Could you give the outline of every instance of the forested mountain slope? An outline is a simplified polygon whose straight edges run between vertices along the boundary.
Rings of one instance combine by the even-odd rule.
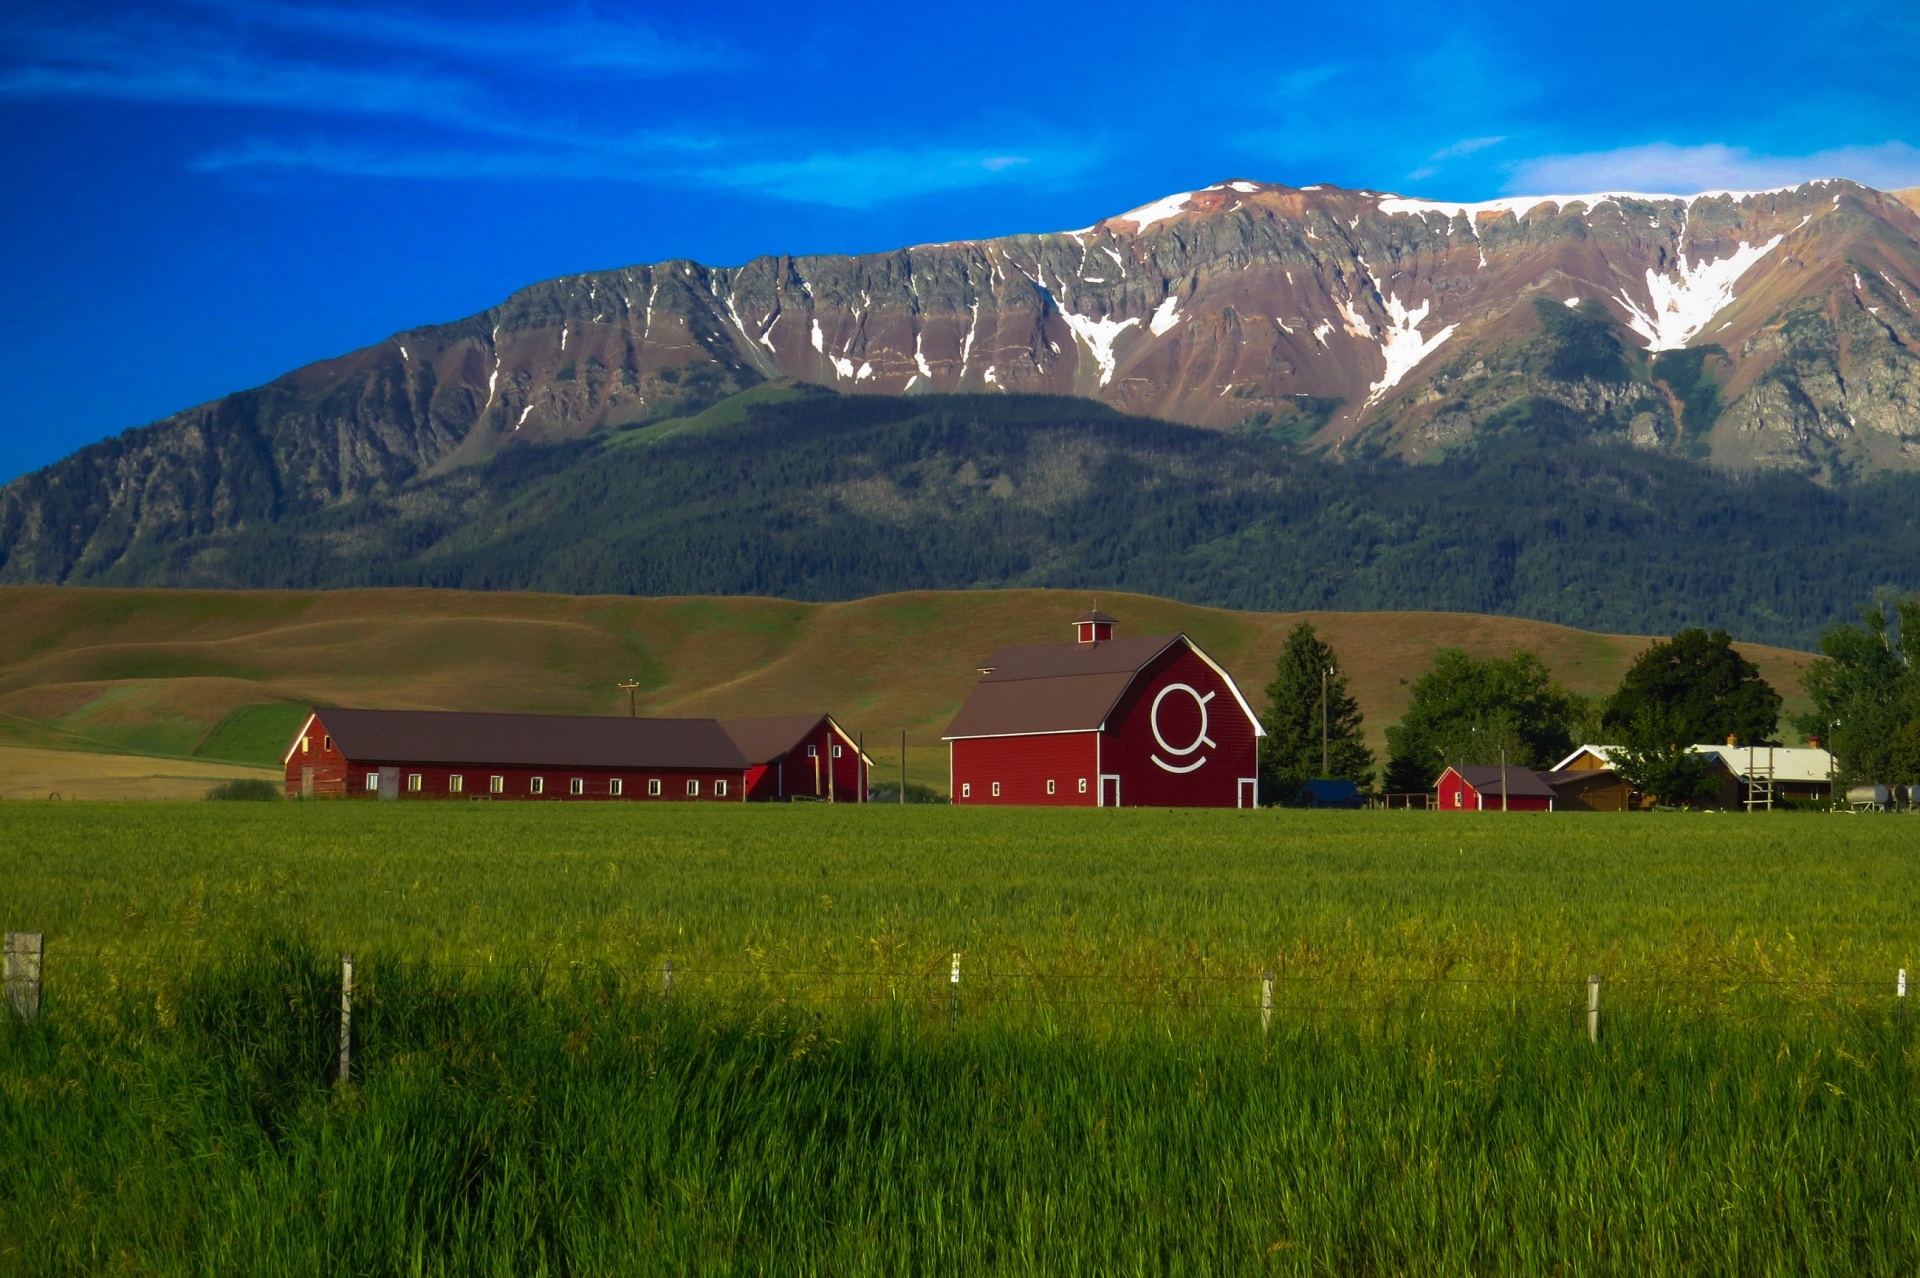
[[[701,417],[538,448],[519,448],[401,489],[261,526],[199,532],[188,525],[97,568],[81,562],[67,580],[99,584],[258,587],[412,585],[582,593],[755,594],[827,601],[907,589],[1021,585],[1125,589],[1225,607],[1277,610],[1428,609],[1508,614],[1615,632],[1665,634],[1684,624],[1722,624],[1744,639],[1803,647],[1881,588],[1911,588],[1920,566],[1920,477],[1892,475],[1829,488],[1787,472],[1733,476],[1594,433],[1561,405],[1539,402],[1439,460],[1413,466],[1391,457],[1338,463],[1257,434],[1205,430],[1123,415],[1083,400],[1018,397],[855,398],[801,388],[764,392]]]

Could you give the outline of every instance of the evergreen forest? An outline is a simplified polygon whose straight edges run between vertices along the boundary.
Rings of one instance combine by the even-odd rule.
[[[630,594],[755,594],[824,601],[913,588],[1040,586],[1133,590],[1223,607],[1288,610],[1428,609],[1517,615],[1609,632],[1672,634],[1689,625],[1724,628],[1743,639],[1806,647],[1876,593],[1920,587],[1920,476],[1890,475],[1826,486],[1789,473],[1735,475],[1590,431],[1552,403],[1521,404],[1492,429],[1431,463],[1324,459],[1269,433],[1216,432],[1119,414],[1085,400],[1016,396],[843,397],[805,386],[735,410],[597,435],[571,444],[513,447],[487,462],[329,509],[202,532],[206,523],[144,529],[106,569],[75,557],[72,584],[316,587],[403,585]]]

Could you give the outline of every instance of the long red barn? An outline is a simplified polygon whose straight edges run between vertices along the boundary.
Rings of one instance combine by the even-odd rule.
[[[829,714],[743,720],[634,718],[316,708],[291,742],[284,759],[286,793],[291,797],[418,799],[732,801],[806,799],[865,801],[869,761]]]
[[[1095,610],[1075,620],[1075,642],[1003,648],[981,665],[982,679],[949,726],[952,801],[957,804],[1025,804],[1071,806],[1258,807],[1257,741],[1265,732],[1229,674],[1185,634],[1114,638],[1115,619]]]

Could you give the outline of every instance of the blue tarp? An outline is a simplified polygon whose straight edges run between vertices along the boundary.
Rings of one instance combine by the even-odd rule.
[[[1296,803],[1301,806],[1316,808],[1360,808],[1363,802],[1357,784],[1349,780],[1317,779],[1306,782],[1296,797]]]

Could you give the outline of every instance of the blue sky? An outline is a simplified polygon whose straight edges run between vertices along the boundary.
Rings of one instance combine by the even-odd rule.
[[[679,256],[730,264],[763,252],[855,252],[954,238],[1079,226],[1167,193],[1237,176],[1293,183],[1329,182],[1465,200],[1507,193],[1773,185],[1835,174],[1882,186],[1920,185],[1920,5],[1861,3],[1634,8],[1586,3],[1344,4],[942,3],[435,5],[188,0],[146,5],[11,4],[0,18],[0,157],[9,180],[0,208],[0,364],[9,410],[0,419],[0,481],[96,439],[418,324],[460,318],[542,277]]]

